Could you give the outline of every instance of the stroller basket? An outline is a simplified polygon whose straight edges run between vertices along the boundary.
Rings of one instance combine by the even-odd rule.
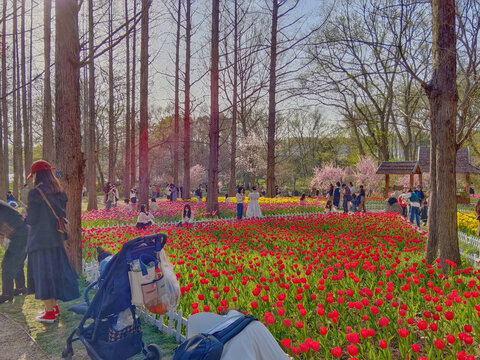
[[[131,302],[131,293],[128,272],[130,268],[129,264],[132,260],[144,255],[155,256],[165,245],[167,237],[164,233],[135,238],[124,244],[120,252],[113,256],[106,266],[98,281],[98,291],[90,302],[88,298],[88,292],[93,286],[86,287],[84,295],[88,306],[79,326],[72,333],[67,340],[66,346],[62,353],[63,358],[71,359],[73,355],[72,342],[79,340],[83,343],[91,359],[98,360],[117,360],[126,359],[142,351],[146,359],[160,359],[160,351],[156,345],[144,346],[140,321],[136,316],[135,309]],[[121,313],[125,314],[131,312],[130,323],[118,328],[117,320]]]
[[[142,337],[142,333],[139,319],[135,319],[134,324],[118,331],[113,328],[110,321],[101,321],[98,326],[98,335],[96,339],[91,342],[96,351],[95,351],[102,359],[106,360],[125,359],[134,355],[142,351],[143,347]],[[85,335],[93,334],[95,323],[91,323],[85,330]],[[89,352],[90,357],[95,359],[95,354]]]

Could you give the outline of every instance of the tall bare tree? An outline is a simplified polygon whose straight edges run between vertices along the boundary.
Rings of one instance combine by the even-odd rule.
[[[280,5],[278,0],[273,0],[271,11],[272,15],[270,49],[270,60],[269,95],[268,118],[267,160],[267,176],[266,183],[267,187],[266,192],[267,197],[275,197],[276,193],[275,184],[275,144],[276,122],[276,89],[277,81],[276,77],[277,51],[277,30],[279,15],[279,9]],[[287,0],[279,0],[284,4]]]
[[[33,152],[31,146],[30,132],[31,124],[31,119],[29,115],[27,98],[28,100],[28,89],[26,77],[26,52],[27,48],[26,43],[26,29],[25,25],[26,9],[25,0],[22,0],[21,7],[21,49],[20,64],[21,80],[22,114],[23,124],[24,146],[24,169],[27,171],[30,167],[33,161]]]
[[[233,38],[234,46],[233,73],[232,117],[231,132],[230,170],[229,191],[230,197],[235,196],[236,182],[236,156],[237,134],[237,125],[238,103],[238,54],[239,50],[238,43],[238,29],[239,25],[238,16],[238,1],[234,0],[234,40]]]
[[[128,32],[126,36],[126,105],[125,128],[125,164],[123,184],[123,193],[125,198],[129,198],[130,185],[131,157],[131,129],[130,94],[130,33]],[[125,0],[124,4],[125,10],[125,21],[128,25],[129,19],[128,0]]]
[[[88,79],[88,92],[89,96],[88,101],[89,105],[88,118],[88,137],[87,135],[88,144],[86,152],[87,152],[88,182],[87,180],[88,200],[88,210],[97,209],[96,182],[96,125],[95,121],[96,117],[95,96],[95,77],[94,38],[94,23],[93,0],[88,0],[88,26],[89,30],[88,39],[89,56],[90,60],[88,64],[88,70],[89,74]]]
[[[13,73],[12,80],[12,88],[13,94],[12,98],[13,140],[13,165],[14,175],[12,191],[15,198],[18,198],[19,192],[19,187],[23,181],[23,165],[22,142],[21,106],[20,85],[20,69],[18,37],[18,5],[17,0],[13,0],[13,23],[12,27],[13,33],[13,56],[12,69]]]
[[[43,26],[44,32],[44,76],[43,107],[43,120],[42,125],[43,147],[43,158],[48,161],[53,161],[55,157],[54,151],[55,147],[53,131],[52,108],[51,83],[51,70],[50,72],[51,63],[50,59],[51,55],[51,0],[44,0],[44,22]]]
[[[179,135],[180,137],[179,128],[180,117],[179,96],[179,89],[180,63],[179,58],[180,58],[181,20],[181,13],[182,1],[178,0],[177,16],[176,20],[177,30],[176,35],[175,70],[175,88],[174,111],[174,150],[173,169],[173,173],[174,183],[177,187],[179,176]]]
[[[142,0],[141,36],[140,67],[140,111],[139,134],[139,200],[141,204],[148,204],[149,181],[148,158],[149,153],[148,144],[148,48],[149,26],[149,9],[151,4],[151,0]]]
[[[219,126],[219,12],[219,0],[212,0],[212,19],[211,42],[211,83],[210,87],[211,103],[210,128],[209,130],[210,148],[209,158],[208,179],[207,206],[207,212],[213,215],[218,213],[219,208],[218,201],[218,170],[219,148],[219,135],[220,131]]]
[[[191,139],[190,130],[190,76],[191,48],[191,0],[186,0],[186,35],[185,39],[186,43],[185,62],[185,72],[184,97],[185,95],[184,104],[184,136],[183,149],[184,159],[183,188],[183,198],[186,200],[190,199],[190,144]]]
[[[112,184],[115,180],[115,145],[114,147],[115,139],[115,125],[114,102],[114,86],[113,63],[113,2],[114,1],[110,0],[108,14],[109,12],[108,31],[109,35],[108,66],[108,81],[109,95],[108,126],[108,179]]]
[[[64,0],[56,2],[55,14],[56,18],[55,65],[55,95],[56,145],[57,167],[61,172],[61,179],[69,200],[67,204],[67,217],[70,223],[70,232],[67,244],[67,252],[74,267],[77,271],[81,271],[82,258],[81,235],[81,217],[82,189],[84,181],[84,158],[81,149],[80,85],[79,81],[80,75],[79,61],[80,47],[78,33],[78,5],[76,0]]]
[[[131,153],[130,151],[131,159],[130,166],[131,174],[130,183],[132,187],[135,187],[136,181],[136,166],[137,162],[136,153],[136,112],[135,108],[136,100],[136,63],[137,59],[136,54],[136,41],[137,37],[136,24],[133,28],[132,53],[132,70],[131,93],[131,129],[130,134],[131,138],[130,145]],[[137,0],[134,0],[134,18],[137,19]]]
[[[7,19],[7,1],[3,1],[2,16],[4,20],[2,23],[2,36],[1,59],[1,67],[2,71],[1,80],[1,94],[2,98],[1,102],[2,110],[2,130],[1,132],[2,140],[1,144],[2,148],[2,156],[0,159],[1,163],[0,182],[0,193],[5,194],[9,186],[9,164],[8,160],[9,156],[8,145],[8,113],[7,90],[7,66],[6,43],[6,23],[5,19]]]
[[[429,222],[433,232],[429,234],[427,246],[427,261],[431,263],[439,252],[442,268],[445,272],[449,269],[446,260],[450,260],[459,265],[461,264],[458,242],[456,207],[456,153],[457,149],[456,134],[456,120],[458,96],[456,78],[456,36],[455,25],[456,21],[455,0],[432,0],[433,45],[432,49],[433,61],[433,70],[432,79],[429,84],[424,84],[430,104],[431,124],[431,177],[434,173],[436,178],[435,188],[432,187],[433,209],[430,213]],[[440,204],[439,197],[442,199]]]

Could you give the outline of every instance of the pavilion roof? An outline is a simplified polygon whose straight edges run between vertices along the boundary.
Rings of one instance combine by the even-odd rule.
[[[469,173],[474,174],[480,174],[480,168],[475,166],[471,164],[471,153],[469,147],[462,147],[457,151],[456,162],[456,173],[463,174]],[[422,146],[418,148],[418,153],[417,157],[420,164],[424,172],[429,172],[430,168],[430,148]]]
[[[380,164],[376,172],[378,174],[418,174],[422,173],[422,168],[418,161],[384,161],[380,163]]]

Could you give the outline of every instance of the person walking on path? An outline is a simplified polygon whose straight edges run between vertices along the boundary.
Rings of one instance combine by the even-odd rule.
[[[67,197],[58,180],[53,174],[51,165],[46,160],[38,160],[33,163],[28,178],[33,177],[35,187],[29,192],[27,216],[26,221],[30,228],[27,244],[28,262],[28,292],[35,294],[36,299],[42,299],[46,310],[37,317],[35,321],[53,323],[59,314],[57,300],[70,301],[80,296],[77,279],[77,275],[68,258],[64,246],[64,241],[67,237],[66,232],[60,232],[57,227],[57,219],[66,216],[66,209]]]
[[[178,189],[175,184],[171,184],[170,187],[171,190],[170,199],[172,202],[177,201],[178,195]]]
[[[327,200],[331,200],[329,201],[333,202],[334,188],[333,184],[330,184],[329,189],[327,193]]]
[[[422,189],[422,187],[421,185],[417,185],[417,187],[415,191],[414,191],[417,196],[418,196],[420,203],[420,204],[424,204],[423,203],[425,199],[425,195]]]
[[[358,196],[360,197],[359,203],[357,207],[357,211],[363,211],[364,213],[366,212],[366,208],[365,204],[366,200],[366,196],[365,192],[364,187],[363,185],[360,185],[360,192]]]
[[[260,218],[263,216],[261,210],[258,200],[260,196],[260,195],[256,187],[257,186],[253,186],[251,191],[248,196],[249,200],[248,206],[246,212],[246,218]]]
[[[403,194],[405,194],[406,190],[404,190],[398,197],[397,199],[399,204],[402,208],[402,217],[403,215],[406,219],[407,217],[407,201],[403,198]]]
[[[116,206],[116,203],[118,199],[118,192],[115,186],[116,185],[113,185],[107,195],[106,205],[106,209],[109,209]]]
[[[402,195],[403,199],[408,199],[411,207],[410,214],[410,220],[409,220],[412,224],[416,222],[418,227],[420,227],[420,219],[419,214],[420,204],[420,200],[415,192],[413,192],[410,188],[407,193]]]
[[[104,201],[105,205],[108,199],[108,195],[111,189],[112,185],[110,182],[107,182],[103,190],[104,190]]]
[[[349,203],[350,203],[352,199],[352,195],[351,194],[350,189],[346,184],[342,184],[343,200],[343,207],[344,213],[348,213],[349,207]]]
[[[201,202],[202,200],[202,196],[203,196],[202,192],[202,188],[200,184],[195,191],[195,196],[197,197],[197,201]]]
[[[352,194],[357,192],[352,182],[348,182],[350,183],[347,185],[350,189],[350,191]]]
[[[23,270],[26,253],[26,247],[28,231],[26,224],[22,216],[13,208],[5,202],[0,200],[0,235],[4,242],[7,237],[10,241],[2,262],[2,293],[0,296],[0,303],[13,300],[14,295],[26,294],[24,268]],[[14,283],[15,282],[16,288],[14,291]]]
[[[237,219],[241,220],[243,216],[244,202],[245,196],[244,192],[244,188],[241,186],[240,186],[236,195],[237,209]]]
[[[341,194],[340,182],[338,182],[336,183],[336,187],[334,190],[333,197],[333,201],[332,201],[334,209],[335,209],[335,212],[338,207],[339,207]]]

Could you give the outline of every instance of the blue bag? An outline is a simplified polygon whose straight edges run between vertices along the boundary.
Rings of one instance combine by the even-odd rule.
[[[239,333],[251,322],[257,320],[256,318],[250,315],[246,315],[237,320],[233,323],[225,328],[212,334],[201,333],[194,336],[187,340],[176,348],[173,355],[172,360],[220,360],[223,350],[224,344]]]

